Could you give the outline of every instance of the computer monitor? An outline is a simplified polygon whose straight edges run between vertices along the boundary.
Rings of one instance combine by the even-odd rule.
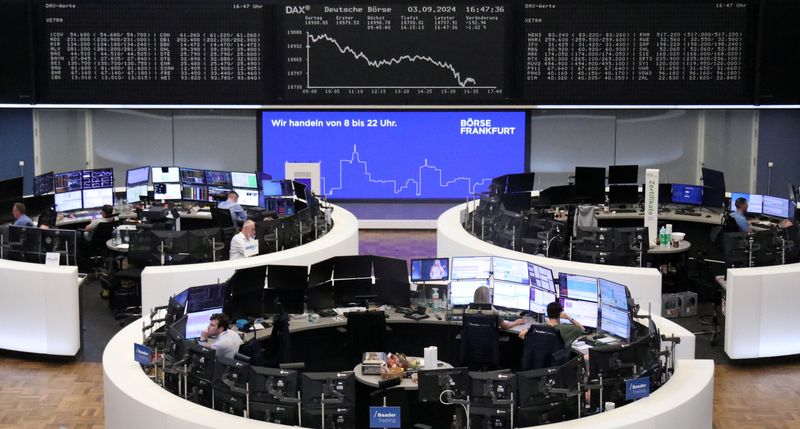
[[[530,290],[529,307],[530,311],[540,314],[545,314],[547,313],[546,309],[549,304],[555,302],[557,298],[557,294],[533,287]]]
[[[187,325],[187,317],[185,314],[167,327],[167,333],[166,344],[164,352],[171,357],[174,361],[178,361],[182,360],[186,352],[185,334]]]
[[[608,167],[608,185],[621,184],[634,184],[638,182],[638,165],[613,165]]]
[[[206,202],[209,201],[208,191],[208,187],[204,185],[197,185],[181,184],[181,199],[189,201],[202,201]]]
[[[270,368],[258,366],[251,366],[249,376],[251,401],[256,402],[279,404],[289,401],[296,401],[299,390],[299,376],[298,371],[275,368]]]
[[[293,188],[292,192],[296,198],[306,201],[307,197],[306,191],[307,187],[306,184],[301,181],[294,180],[291,181]]]
[[[50,172],[41,175],[35,176],[33,182],[33,192],[34,196],[42,195],[54,192],[54,172]]]
[[[232,387],[243,390],[246,389],[249,379],[250,372],[249,368],[250,364],[231,358],[227,358],[221,354],[216,356],[215,361],[215,366],[213,378],[213,382],[215,386],[222,386],[226,385]],[[229,389],[220,389],[214,392],[216,394],[221,390],[224,392]]]
[[[148,190],[148,185],[146,183],[138,185],[126,187],[126,200],[129,204],[139,202],[143,200],[143,197],[147,198]]]
[[[701,186],[682,184],[672,184],[672,203],[690,205],[702,205],[702,197],[703,187]]]
[[[528,265],[528,273],[530,284],[531,286],[556,294],[557,290],[554,281],[553,272],[548,268],[529,262]]]
[[[470,391],[470,397],[473,403],[484,404],[491,404],[495,401],[506,400],[510,400],[516,393],[517,386],[516,381],[516,376],[509,369],[483,372],[469,371],[469,377],[471,382]]]
[[[765,195],[763,198],[763,214],[768,216],[780,218],[794,218],[792,208],[789,206],[793,203],[787,199],[774,197]]]
[[[180,167],[179,169],[180,177],[180,181],[182,184],[193,185],[206,185],[205,176],[205,170]]]
[[[23,177],[17,177],[0,181],[0,200],[3,200],[19,198],[23,196]]]
[[[82,189],[85,190],[91,189],[114,188],[114,180],[113,169],[109,168],[100,169],[82,170]]]
[[[507,175],[506,187],[505,192],[508,193],[529,192],[534,190],[535,173],[531,172],[532,173],[520,173]]]
[[[225,286],[224,282],[218,284],[214,284],[192,287],[186,290],[187,296],[185,305],[188,313],[204,311],[211,309],[221,310],[224,304]]]
[[[180,183],[169,183],[155,182],[155,180],[153,184],[154,192],[154,200],[180,200],[182,197],[182,191]]]
[[[244,172],[231,172],[231,180],[233,188],[241,188],[258,189],[258,179],[256,173]]]
[[[233,319],[257,316],[261,315],[263,304],[263,289],[265,288],[266,276],[266,265],[249,268],[236,270],[227,283],[225,294],[224,312]]]
[[[530,300],[531,288],[527,285],[511,282],[499,281],[495,280],[493,286],[492,302],[494,306],[523,311],[530,311]]]
[[[58,173],[54,174],[54,193],[62,193],[78,191],[82,189],[82,173],[79,169],[78,171],[73,171]]]
[[[496,256],[492,258],[492,272],[495,281],[501,281],[512,282],[525,285],[529,285],[530,283],[528,264],[526,261],[497,257]]]
[[[322,396],[324,393],[326,399],[341,405],[355,404],[355,377],[353,371],[343,371],[341,372],[304,372],[301,376],[301,396],[303,407],[317,407],[321,405]]]
[[[260,199],[259,190],[255,189],[235,188],[233,189],[239,196],[238,203],[243,206],[257,207],[260,206]]]
[[[83,209],[97,208],[106,205],[114,205],[114,197],[113,188],[103,188],[101,189],[85,189],[82,191],[83,205]]]
[[[593,302],[597,303],[598,289],[598,282],[597,278],[572,274],[566,273],[559,273],[559,296]]]
[[[420,402],[427,403],[439,403],[441,398],[446,398],[445,403],[449,399],[466,399],[469,392],[470,385],[468,368],[464,367],[428,370],[419,371],[418,376],[418,398]]]
[[[479,287],[486,286],[488,287],[488,280],[460,280],[458,281],[451,281],[449,288],[449,296],[451,304],[455,306],[466,306],[473,302],[475,292]]]
[[[735,203],[738,198],[743,198],[747,201],[748,205],[747,213],[757,214],[761,214],[763,210],[763,196],[759,194],[737,193],[731,193],[731,207],[730,207],[732,211],[736,210]]]
[[[151,175],[153,184],[160,183],[180,183],[180,176],[179,167],[152,167],[151,170],[152,175]]]
[[[606,304],[605,303],[600,306],[600,321],[598,329],[610,334],[626,342],[629,342],[631,337],[631,322],[629,312]]]
[[[537,369],[522,371],[516,373],[518,392],[515,402],[521,407],[532,407],[551,403],[559,400],[558,394],[551,393],[550,388],[558,388],[563,386],[562,376],[559,371],[559,367],[550,367]]]
[[[596,328],[598,325],[598,306],[597,302],[591,302],[561,297],[559,300],[565,313],[571,316],[575,320],[585,327],[590,328]]]
[[[658,201],[659,204],[667,204],[671,203],[672,191],[672,184],[668,183],[662,183],[658,185],[659,194]],[[644,183],[642,186],[643,190],[646,189],[646,185]]]
[[[280,314],[284,312],[291,314],[302,314],[304,311],[304,290],[288,289],[263,289],[262,307],[261,314]]]
[[[287,198],[277,199],[277,204],[276,211],[279,216],[293,216],[296,212],[295,201]]]
[[[148,183],[150,178],[150,166],[145,166],[141,167],[127,170],[126,175],[126,186],[136,185],[144,183]]]
[[[266,286],[271,289],[280,289],[305,290],[308,285],[308,266],[275,265],[267,265]]]
[[[379,256],[373,256],[373,268],[375,279],[374,290],[377,296],[377,302],[383,304],[406,307],[410,305],[410,289],[408,265],[406,260]]]
[[[601,203],[605,201],[605,179],[606,169],[601,167],[575,167],[575,198],[578,202],[597,203]]]
[[[232,188],[224,187],[212,186],[208,186],[208,196],[211,201],[223,201],[227,200],[229,194],[232,190]]]
[[[151,249],[153,253],[160,253],[163,249],[163,253],[173,255],[189,253],[190,246],[189,241],[189,235],[188,231],[157,230],[154,229],[149,231]]]
[[[492,262],[492,257],[488,256],[476,256],[472,257],[453,257],[451,263],[451,280],[472,279],[487,279],[491,276]]]
[[[327,283],[318,284],[313,286],[310,285],[306,292],[307,296],[307,302],[309,310],[319,311],[325,309],[329,309],[334,307],[333,292],[333,285],[328,281]]]
[[[230,188],[232,187],[231,172],[225,171],[205,170],[205,180],[207,185],[212,186]]]
[[[603,305],[609,305],[624,311],[628,311],[628,299],[630,295],[628,288],[624,285],[601,278],[598,278],[600,303]]]
[[[640,200],[640,194],[638,189],[638,185],[609,185],[608,199],[610,204],[637,204]]]
[[[413,259],[410,261],[411,267],[411,282],[417,282],[447,280],[449,279],[449,258],[433,258],[431,259]]]
[[[173,297],[172,298],[184,311],[181,311],[181,314],[185,312],[185,308],[188,301],[189,292],[191,288],[188,288],[183,291],[177,294]]]
[[[333,296],[334,304],[339,307],[345,307],[353,305],[358,305],[362,302],[358,297],[376,295],[373,286],[373,282],[371,278],[363,278],[361,279],[335,280],[333,283]]]
[[[332,258],[334,275],[333,279],[368,278],[372,276],[372,256],[366,255],[353,255],[351,256],[339,256]]]
[[[701,172],[704,186],[702,201],[703,206],[717,208],[722,208],[724,204],[724,198],[726,190],[724,176],[723,172],[707,168],[701,168]]]
[[[276,197],[283,196],[283,191],[281,181],[265,180],[262,183],[262,192],[265,197]]]
[[[83,199],[81,190],[74,191],[55,194],[55,204],[57,212],[63,212],[77,210],[81,209],[83,206]]]
[[[214,314],[221,313],[223,308],[214,308],[207,310],[190,313],[187,313],[186,339],[195,339],[200,337],[203,330],[209,327],[210,317]]]
[[[633,375],[633,365],[625,365],[637,363],[635,348],[625,344],[616,344],[612,345],[607,345],[597,346],[589,349],[590,375],[590,380],[597,379],[598,375],[602,374],[604,378],[608,378],[613,379],[618,378],[629,377]]]

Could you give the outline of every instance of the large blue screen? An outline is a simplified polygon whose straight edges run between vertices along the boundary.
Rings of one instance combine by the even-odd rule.
[[[321,162],[321,191],[329,197],[336,199],[415,199],[464,198],[473,193],[484,191],[494,176],[525,171],[525,112],[478,112],[474,111],[410,112],[362,111],[290,112],[264,111],[262,115],[262,169],[276,177],[283,177],[285,162]]]

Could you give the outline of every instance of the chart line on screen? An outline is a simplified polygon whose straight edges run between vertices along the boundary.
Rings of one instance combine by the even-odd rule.
[[[332,187],[328,188],[327,178],[323,176],[320,178],[322,185],[324,195],[333,196],[335,191],[339,191],[343,190],[343,167],[346,163],[350,165],[357,164],[362,164],[364,168],[364,174],[370,183],[387,184],[394,184],[394,193],[397,194],[409,188],[413,182],[415,186],[415,195],[420,197],[423,193],[423,169],[430,169],[439,174],[439,187],[446,188],[460,181],[467,181],[467,191],[472,194],[476,193],[477,188],[491,181],[490,177],[474,181],[468,177],[460,177],[444,182],[443,178],[443,170],[433,165],[429,165],[427,159],[424,160],[424,164],[418,168],[418,179],[407,179],[403,185],[398,186],[399,180],[387,179],[372,179],[372,173],[369,171],[367,162],[361,160],[360,155],[357,150],[357,145],[354,145],[350,160],[344,159],[339,160],[339,186]]]
[[[471,77],[462,77],[461,72],[457,71],[452,64],[424,55],[403,55],[386,59],[372,60],[362,52],[357,52],[349,46],[340,44],[338,40],[324,33],[317,35],[306,32],[306,76],[307,80],[306,85],[308,89],[352,89],[363,88],[386,89],[413,89],[422,88],[455,89],[471,88],[482,89],[496,89],[496,86],[477,86],[476,80]],[[423,61],[451,72],[458,85],[454,86],[375,86],[311,86],[311,56],[311,46],[321,41],[327,41],[334,45],[341,54],[350,54],[357,60],[363,60],[369,66],[377,69],[386,66],[392,66],[406,61],[411,62]]]

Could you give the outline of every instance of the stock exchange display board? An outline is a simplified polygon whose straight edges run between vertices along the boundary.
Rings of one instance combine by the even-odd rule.
[[[703,0],[487,0],[478,2],[358,1],[195,0],[8,0],[0,4],[0,48],[8,60],[0,71],[0,102],[12,103],[312,105],[433,105],[732,104],[753,104],[762,101],[792,102],[798,95],[781,90],[796,87],[790,74],[778,71],[779,64],[797,64],[800,52],[773,47],[782,34],[796,34],[796,25],[781,12],[794,6],[785,0],[743,0],[730,2]]]

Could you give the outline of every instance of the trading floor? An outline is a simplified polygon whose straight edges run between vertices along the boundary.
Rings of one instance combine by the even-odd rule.
[[[9,353],[0,354],[0,427],[4,429],[53,428],[95,429],[104,428],[102,370],[100,360],[105,343],[114,332],[116,324],[104,301],[98,297],[99,284],[90,284],[81,292],[84,311],[84,350],[76,361],[57,362],[37,360]],[[714,410],[714,429],[766,428],[775,429],[787,429],[800,427],[800,417],[796,409],[798,394],[796,387],[800,381],[800,362],[795,357],[750,361],[743,363],[729,363],[722,352],[722,346],[710,347],[707,336],[697,338],[697,357],[715,359]],[[434,231],[362,230],[359,235],[359,252],[408,259],[436,254],[436,235]],[[675,319],[690,329],[696,318]]]

